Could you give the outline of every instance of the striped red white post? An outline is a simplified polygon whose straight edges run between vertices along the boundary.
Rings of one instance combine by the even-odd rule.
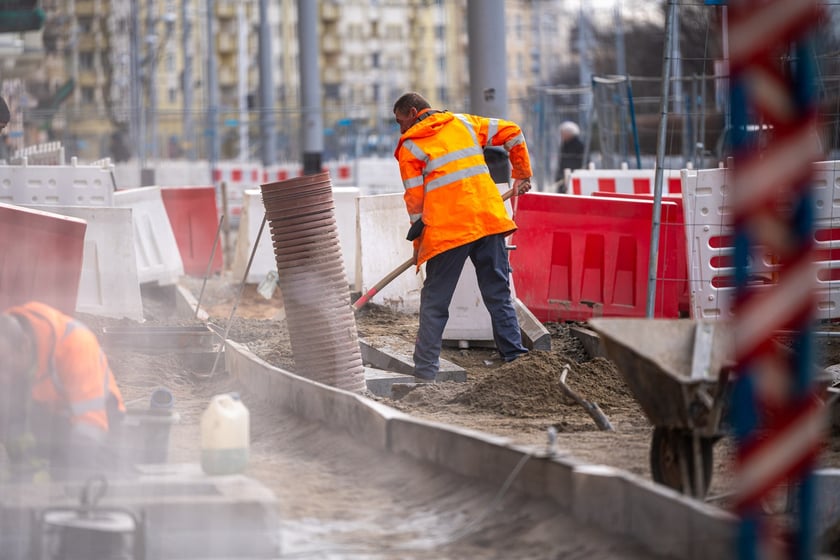
[[[811,330],[815,306],[813,251],[813,202],[811,196],[811,164],[820,154],[817,140],[814,61],[807,37],[817,22],[821,11],[817,0],[735,0],[729,2],[730,83],[734,161],[732,217],[735,230],[735,276],[736,294],[733,323],[736,349],[737,375],[731,407],[737,443],[735,512],[740,516],[739,558],[813,558],[814,498],[812,467],[824,439],[825,411],[815,394],[812,377]],[[798,518],[790,525],[763,514],[761,505],[788,486],[796,488]],[[772,255],[781,264],[777,282],[770,286],[750,285],[750,262],[763,251]],[[770,144],[760,151],[753,137],[754,122],[772,127]],[[787,351],[772,342],[776,330],[795,331],[792,351]]]

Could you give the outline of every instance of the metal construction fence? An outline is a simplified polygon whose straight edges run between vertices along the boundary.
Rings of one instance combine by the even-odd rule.
[[[110,115],[102,111],[64,106],[55,111],[23,110],[22,123],[11,123],[5,145],[0,143],[0,158],[24,146],[60,140],[68,159],[75,156],[85,162],[107,157],[116,162],[138,159],[154,161],[165,159],[209,160],[213,141],[218,142],[219,160],[260,161],[264,124],[267,118],[273,123],[276,164],[301,160],[301,123],[304,113],[300,107],[277,108],[266,115],[260,110],[221,109],[212,123],[206,110],[144,112],[141,144],[126,124],[129,115]],[[587,162],[599,168],[651,168],[655,159],[661,108],[661,81],[658,77],[594,76],[590,83],[582,86],[543,86],[530,88],[525,98],[511,98],[509,116],[523,127],[531,153],[536,183],[540,190],[549,190],[556,174],[560,123],[568,119],[579,124],[586,147]],[[725,78],[711,76],[693,76],[671,81],[665,143],[666,159],[675,169],[714,167],[727,156],[727,144]],[[390,157],[400,133],[387,104],[331,106],[322,110],[324,161],[366,157]],[[825,150],[831,153],[835,144],[837,110],[837,78],[824,78],[822,113]],[[447,108],[454,111],[470,111],[466,104]]]

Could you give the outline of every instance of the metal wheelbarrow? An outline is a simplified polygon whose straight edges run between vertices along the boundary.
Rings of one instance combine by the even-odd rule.
[[[617,366],[623,378],[648,419],[654,427],[650,450],[650,466],[653,480],[683,493],[702,499],[708,491],[713,471],[713,446],[722,437],[721,423],[729,398],[729,369],[732,353],[732,338],[725,323],[700,322],[686,319],[664,320],[657,319],[595,318],[588,323],[600,336],[607,355]]]

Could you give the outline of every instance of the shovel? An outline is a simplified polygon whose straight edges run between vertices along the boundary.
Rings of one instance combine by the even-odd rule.
[[[356,312],[369,302],[378,292],[408,269],[414,264],[414,257],[413,256],[393,270],[378,282],[350,306]],[[506,201],[514,195],[516,188],[511,188],[502,195],[502,200]],[[524,184],[519,187],[521,189],[526,185]]]

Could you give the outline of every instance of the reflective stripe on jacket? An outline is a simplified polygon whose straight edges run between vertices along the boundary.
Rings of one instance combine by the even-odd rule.
[[[449,249],[467,244],[488,235],[513,232],[517,227],[509,217],[497,187],[490,176],[483,154],[484,147],[503,146],[509,155],[514,179],[527,178],[532,175],[527,149],[521,129],[514,122],[471,115],[440,112],[429,115],[416,123],[401,136],[394,155],[398,161],[405,191],[404,200],[412,223],[421,218],[425,226],[421,235],[415,242],[418,252],[417,265]]]
[[[120,411],[125,412],[124,402],[106,358],[93,332],[76,320],[46,305],[34,301],[6,310],[28,323],[36,341],[37,365],[32,382],[31,394],[33,401],[47,406],[53,413],[67,417],[75,431],[97,441],[103,441],[109,430],[107,410],[108,397],[113,397]]]

